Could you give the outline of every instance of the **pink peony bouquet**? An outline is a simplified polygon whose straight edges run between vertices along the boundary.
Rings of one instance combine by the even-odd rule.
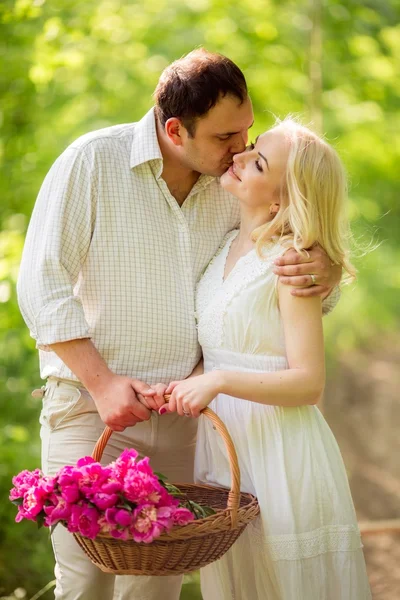
[[[154,473],[147,457],[137,461],[138,453],[133,449],[127,449],[112,463],[107,466],[103,466],[90,457],[81,458],[75,466],[63,466],[54,477],[46,476],[38,469],[31,471],[24,470],[12,479],[14,487],[10,491],[10,500],[18,506],[18,512],[15,520],[19,522],[24,519],[35,521],[41,526],[53,527],[60,522],[66,526],[69,531],[93,539],[101,533],[125,540],[132,539],[137,542],[150,543],[156,538],[176,525],[185,525],[194,519],[207,516],[215,511],[186,499],[175,486],[166,482],[164,476]]]

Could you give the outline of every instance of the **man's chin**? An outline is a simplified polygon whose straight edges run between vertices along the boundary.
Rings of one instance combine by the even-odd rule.
[[[228,163],[226,163],[219,168],[220,169],[210,170],[206,171],[204,168],[201,172],[206,175],[220,178],[221,177],[226,173],[232,164],[232,162]]]
[[[222,166],[218,175],[218,177],[221,177],[226,173],[233,163],[231,162],[227,164],[226,163],[223,167]]]

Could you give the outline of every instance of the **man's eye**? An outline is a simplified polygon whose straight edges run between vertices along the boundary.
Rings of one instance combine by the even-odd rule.
[[[249,151],[253,150],[255,148],[255,144],[251,142],[247,147],[247,149],[245,150]]]

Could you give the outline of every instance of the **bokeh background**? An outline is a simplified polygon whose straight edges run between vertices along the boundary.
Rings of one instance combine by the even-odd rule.
[[[162,70],[168,63],[200,45],[230,56],[246,74],[257,120],[250,135],[254,137],[280,117],[293,112],[325,133],[343,158],[350,178],[350,211],[357,250],[354,260],[359,270],[358,282],[344,289],[341,302],[332,315],[325,319],[329,376],[324,410],[343,452],[360,521],[400,518],[399,366],[400,214],[399,164],[400,154],[400,0],[147,0],[143,2],[111,0],[2,0],[0,7],[1,164],[0,245],[0,597],[31,598],[53,578],[53,561],[47,532],[30,523],[14,524],[15,508],[7,501],[12,475],[25,468],[36,468],[40,461],[38,426],[40,401],[30,396],[30,390],[41,385],[34,343],[18,311],[15,286],[24,237],[37,192],[50,165],[69,143],[85,132],[123,122],[137,121],[152,106],[152,93]],[[393,532],[364,537],[369,574],[376,599],[393,600],[400,597],[400,537]],[[200,598],[196,576],[186,578],[181,599]],[[43,598],[52,598],[51,582]]]

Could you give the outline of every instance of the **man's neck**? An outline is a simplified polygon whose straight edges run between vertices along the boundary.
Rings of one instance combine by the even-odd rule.
[[[170,146],[160,125],[156,119],[157,133],[158,141],[163,158],[163,170],[161,176],[165,182],[171,194],[181,206],[199,178],[201,174],[185,166],[178,160]]]

